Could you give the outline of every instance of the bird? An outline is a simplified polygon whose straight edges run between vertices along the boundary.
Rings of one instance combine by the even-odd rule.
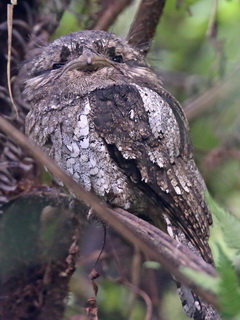
[[[112,33],[101,31],[86,30],[62,36],[43,48],[40,54],[26,64],[26,73],[22,92],[24,99],[31,107],[26,119],[26,134],[45,151],[78,182],[88,191],[92,191],[113,207],[122,208],[134,214],[147,216],[156,226],[165,230],[179,241],[185,244],[195,253],[200,256],[207,262],[213,264],[213,258],[208,242],[212,218],[204,197],[206,186],[194,160],[187,119],[180,104],[164,87],[162,81],[147,62],[143,53],[124,39]],[[218,319],[213,308],[206,307],[204,312],[200,305],[201,299],[186,312],[195,319]]]

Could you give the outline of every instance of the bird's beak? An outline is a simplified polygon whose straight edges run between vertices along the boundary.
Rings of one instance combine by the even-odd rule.
[[[54,80],[55,80],[62,76],[64,73],[75,69],[81,71],[88,72],[92,72],[105,67],[111,67],[121,71],[115,63],[106,57],[101,55],[99,55],[88,49],[85,49],[81,55],[75,59],[70,61],[60,70],[59,71]]]

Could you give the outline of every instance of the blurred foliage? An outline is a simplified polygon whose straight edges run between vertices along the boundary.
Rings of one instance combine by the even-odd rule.
[[[152,44],[152,49],[148,57],[149,62],[163,78],[163,82],[169,91],[175,95],[180,102],[187,104],[188,99],[201,95],[218,81],[228,79],[234,71],[238,70],[240,54],[239,45],[240,0],[167,0],[165,9]],[[239,319],[239,300],[236,303],[236,297],[239,299],[239,286],[237,282],[237,273],[240,269],[239,249],[240,243],[239,238],[240,198],[239,194],[240,184],[240,111],[240,94],[238,90],[220,100],[216,98],[207,110],[191,120],[190,127],[196,160],[203,174],[209,190],[215,199],[232,214],[226,213],[211,202],[211,209],[216,215],[211,240],[213,251],[217,257],[221,279],[221,283],[218,290],[221,298],[224,316]],[[100,309],[108,319],[127,319],[122,306],[126,306],[131,292],[116,284],[109,282],[101,283],[99,295]],[[70,32],[80,30],[90,15],[82,1],[75,0],[70,11],[66,11],[55,37]],[[166,320],[175,319],[182,320],[186,318],[181,310],[177,295],[169,288],[165,293],[161,303],[161,310],[162,318]],[[122,36],[126,35],[139,1],[135,1],[119,18],[110,30]],[[130,319],[144,319],[144,302],[136,304]]]
[[[236,320],[240,318],[240,303],[239,305],[240,297],[240,289],[239,285],[238,276],[235,269],[232,264],[232,263],[222,251],[219,257],[221,257],[219,262],[218,269],[221,279],[220,277],[219,295],[221,310],[226,319],[236,319]]]
[[[219,275],[219,279],[213,279],[198,272],[187,269],[183,272],[191,278],[191,279],[204,288],[213,291],[219,298],[220,306],[223,319],[231,319],[240,320],[240,284],[239,280],[240,262],[240,219],[224,210],[208,195],[208,202],[212,213],[213,213],[218,230],[218,237],[211,241],[214,247],[217,269]]]

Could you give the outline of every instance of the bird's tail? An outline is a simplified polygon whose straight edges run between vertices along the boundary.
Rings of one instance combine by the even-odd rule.
[[[193,291],[186,286],[177,281],[176,280],[179,295],[183,308],[187,316],[195,320],[220,320],[221,318],[217,311],[201,297],[196,295]],[[196,248],[180,229],[173,226],[171,222],[165,215],[164,219],[167,225],[167,230],[170,236],[171,236],[176,240],[185,246],[196,255],[201,257],[200,251]]]

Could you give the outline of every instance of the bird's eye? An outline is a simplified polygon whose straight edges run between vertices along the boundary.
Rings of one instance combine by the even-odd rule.
[[[65,63],[60,63],[62,62],[58,63],[54,63],[52,66],[52,70],[60,69],[61,67],[65,65]]]
[[[123,62],[123,58],[122,55],[117,55],[112,58],[112,59],[114,62],[121,63]]]

